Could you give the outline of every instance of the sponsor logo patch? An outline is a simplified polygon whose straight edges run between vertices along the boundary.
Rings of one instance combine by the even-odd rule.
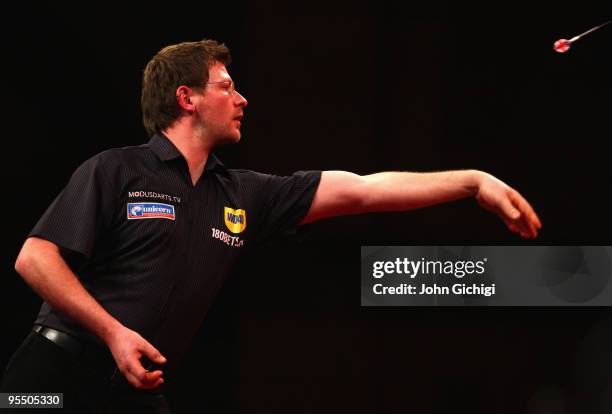
[[[237,234],[242,232],[246,227],[246,214],[245,210],[241,209],[233,209],[228,207],[224,207],[224,219],[226,226],[230,232]]]
[[[127,203],[127,216],[128,220],[149,219],[161,218],[166,219],[175,220],[175,210],[173,205],[158,203]]]

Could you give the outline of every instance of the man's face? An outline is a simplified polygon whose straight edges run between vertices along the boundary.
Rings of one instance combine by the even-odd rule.
[[[198,94],[193,97],[197,110],[198,126],[206,139],[211,141],[214,146],[231,143],[237,143],[241,137],[240,129],[243,109],[247,104],[246,99],[234,89],[234,84],[225,66],[218,62],[209,68],[209,77],[208,82],[204,87],[202,94]]]

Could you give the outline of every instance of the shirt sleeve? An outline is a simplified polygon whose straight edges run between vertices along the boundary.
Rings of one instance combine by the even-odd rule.
[[[29,235],[50,241],[65,249],[82,254],[87,258],[91,258],[95,243],[104,228],[108,227],[112,219],[114,208],[113,198],[115,194],[112,190],[110,182],[102,167],[100,157],[96,156],[83,163],[73,174],[67,185],[48,208]]]
[[[321,171],[299,171],[290,176],[281,176],[262,174],[257,174],[260,187],[258,195],[261,199],[259,204],[262,208],[258,211],[256,241],[261,243],[277,235],[286,235],[294,233],[299,223],[306,215],[310,208],[321,178]]]

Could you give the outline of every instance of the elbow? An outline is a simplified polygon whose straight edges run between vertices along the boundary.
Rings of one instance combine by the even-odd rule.
[[[384,199],[379,185],[369,177],[363,177],[360,187],[355,200],[354,201],[360,212],[361,213],[369,213],[385,211]]]
[[[337,196],[340,203],[339,204],[343,206],[343,214],[339,215],[353,215],[367,213],[374,210],[373,206],[371,190],[367,181],[363,177],[359,177],[359,179],[349,185],[346,185],[343,190],[339,191]]]
[[[27,277],[37,266],[38,261],[47,253],[59,253],[59,248],[55,244],[45,240],[31,237],[26,240],[19,253],[14,265],[15,271],[27,280]]]
[[[32,268],[33,264],[32,263],[35,257],[32,253],[30,247],[26,241],[18,255],[14,265],[15,271],[23,277],[28,274],[28,270]]]

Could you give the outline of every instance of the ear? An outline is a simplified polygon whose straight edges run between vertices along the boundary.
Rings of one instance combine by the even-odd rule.
[[[180,108],[190,113],[195,112],[195,107],[193,101],[192,103],[193,90],[186,86],[182,85],[177,88],[176,93],[177,102]]]

